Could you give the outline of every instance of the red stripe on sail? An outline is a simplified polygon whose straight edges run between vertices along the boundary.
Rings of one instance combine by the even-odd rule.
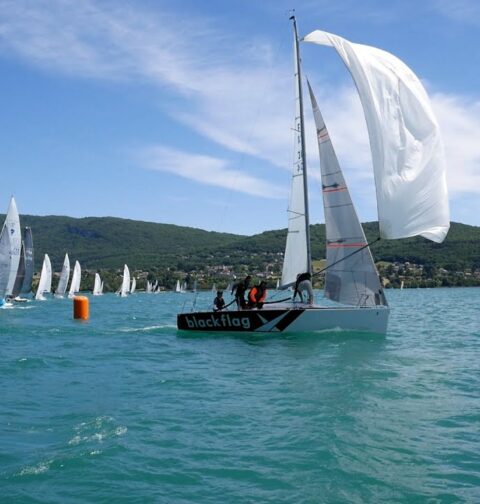
[[[326,247],[333,248],[345,248],[362,247],[366,245],[366,243],[353,243],[347,244],[335,243],[331,243],[326,245],[328,246]]]
[[[329,188],[323,189],[323,192],[327,193],[328,192],[335,192],[344,191],[348,189],[345,187],[339,187],[337,188]]]

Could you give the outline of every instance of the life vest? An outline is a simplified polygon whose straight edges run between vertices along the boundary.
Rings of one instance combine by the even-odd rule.
[[[267,293],[266,288],[262,291],[258,286],[254,286],[250,291],[248,297],[250,303],[254,304],[258,303],[262,303],[265,301]]]

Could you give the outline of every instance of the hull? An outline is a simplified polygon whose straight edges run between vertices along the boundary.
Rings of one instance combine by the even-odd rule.
[[[271,307],[267,309],[217,312],[196,312],[177,314],[177,327],[182,330],[216,332],[259,332],[274,333],[279,332],[290,333],[324,331],[333,330],[362,331],[381,334],[385,334],[387,330],[389,311],[387,307],[364,308],[336,307],[312,307],[277,307]]]

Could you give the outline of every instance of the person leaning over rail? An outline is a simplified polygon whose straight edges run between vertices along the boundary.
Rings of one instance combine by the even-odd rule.
[[[244,280],[241,281],[234,285],[231,292],[232,295],[235,295],[235,299],[237,306],[239,310],[246,309],[247,307],[247,303],[245,299],[245,294],[250,285],[251,276],[247,275]]]
[[[298,274],[296,280],[293,298],[294,302],[298,293],[300,300],[300,302],[304,303],[304,293],[306,298],[309,305],[313,305],[314,295],[313,289],[311,281],[312,275],[308,272],[300,274]]]

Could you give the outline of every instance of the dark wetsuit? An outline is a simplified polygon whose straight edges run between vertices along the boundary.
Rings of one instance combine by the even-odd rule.
[[[235,298],[237,305],[238,309],[243,309],[247,308],[247,303],[245,299],[245,294],[249,286],[249,279],[245,278],[244,280],[233,286],[231,294],[235,294]]]
[[[225,306],[225,301],[223,298],[223,297],[216,296],[214,300],[214,311],[218,311],[222,310]]]

